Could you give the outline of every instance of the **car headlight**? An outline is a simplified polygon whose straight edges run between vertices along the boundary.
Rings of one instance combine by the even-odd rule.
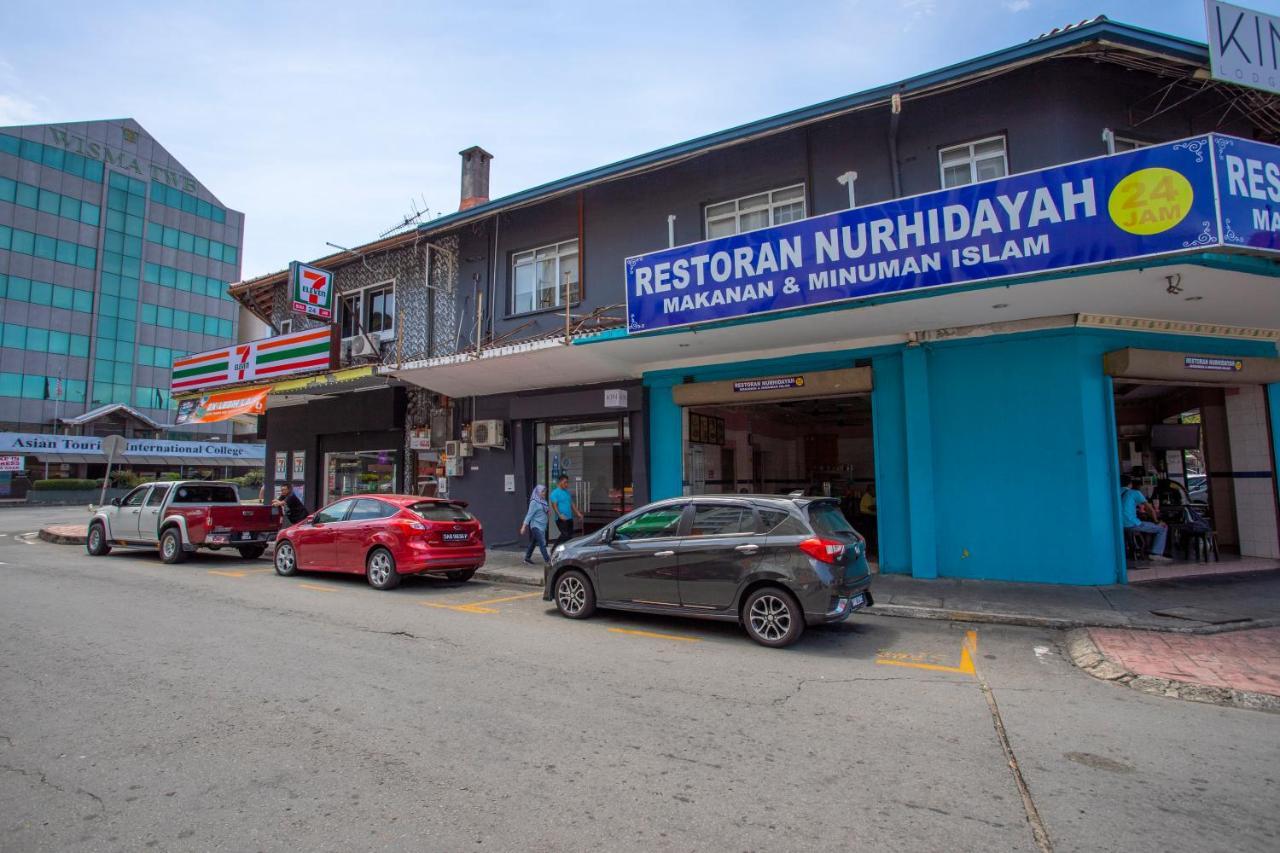
[[[555,547],[552,553],[552,557],[557,557],[565,550],[565,546],[563,544]]]

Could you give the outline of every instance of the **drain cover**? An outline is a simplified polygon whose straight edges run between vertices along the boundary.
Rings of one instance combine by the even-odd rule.
[[[1224,624],[1228,623],[1252,621],[1252,617],[1242,616],[1236,616],[1195,606],[1183,606],[1149,611],[1155,615],[1192,621],[1197,621],[1212,624]]]

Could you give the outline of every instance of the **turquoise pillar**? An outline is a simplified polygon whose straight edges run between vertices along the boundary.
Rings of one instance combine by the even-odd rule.
[[[938,577],[938,563],[935,516],[932,426],[927,352],[919,346],[906,348],[902,356],[906,447],[909,535],[912,573],[914,577],[933,578]]]
[[[910,532],[912,525],[907,486],[907,455],[902,356],[897,352],[872,358],[873,377],[872,408],[875,475],[877,494],[878,557],[880,572],[910,574],[912,566]]]
[[[672,384],[651,384],[648,390],[649,418],[649,440],[650,500],[654,501],[683,495],[683,432],[682,411],[673,399]]]

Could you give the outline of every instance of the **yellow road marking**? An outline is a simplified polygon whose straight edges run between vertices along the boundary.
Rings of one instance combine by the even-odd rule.
[[[246,576],[246,572],[239,571],[208,570],[208,573],[221,576],[235,578],[242,578]]]
[[[447,604],[431,602],[419,602],[424,606],[470,613],[491,614],[500,612],[496,609],[483,606],[541,596],[541,591],[473,602],[462,604]]]
[[[305,583],[301,583],[297,585],[303,588],[317,591],[332,592],[336,592],[336,589],[329,587]]]
[[[890,665],[934,671],[964,674],[976,676],[973,657],[977,652],[977,632],[971,630],[966,632],[966,639],[962,642],[959,666],[953,667],[892,658],[887,656],[895,653],[880,653],[876,660],[876,664]]]
[[[609,628],[608,632],[627,635],[658,639],[673,640],[687,642],[700,642],[702,638],[691,637],[661,633],[619,628]]]
[[[245,570],[207,570],[207,573],[226,577],[243,578],[250,574],[255,574],[271,572],[274,569],[247,569]]]

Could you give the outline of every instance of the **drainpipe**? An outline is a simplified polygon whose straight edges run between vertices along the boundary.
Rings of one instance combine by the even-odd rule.
[[[859,174],[855,171],[847,171],[837,177],[837,181],[842,185],[846,186],[848,194],[848,209],[852,210],[856,207],[855,184]]]
[[[893,194],[895,198],[902,197],[901,178],[897,144],[897,140],[900,116],[902,109],[902,101],[900,93],[894,93],[891,99],[891,114],[888,141]]]
[[[1115,132],[1109,128],[1105,127],[1104,128],[1101,135],[1106,147],[1106,153],[1112,156],[1115,152]]]
[[[676,246],[675,237],[675,224],[677,217],[674,213],[667,216],[668,232],[668,244],[669,248]]]

